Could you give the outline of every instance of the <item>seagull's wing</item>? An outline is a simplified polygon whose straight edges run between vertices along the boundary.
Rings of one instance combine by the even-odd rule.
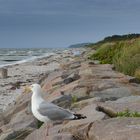
[[[44,102],[40,103],[38,110],[38,111],[42,116],[46,116],[51,120],[55,121],[56,120],[67,120],[74,119],[74,117],[73,113],[72,113],[69,111],[62,108],[51,103],[50,103],[43,101]]]

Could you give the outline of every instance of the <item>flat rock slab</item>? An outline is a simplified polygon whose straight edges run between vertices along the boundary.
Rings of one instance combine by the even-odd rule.
[[[87,87],[83,87],[81,88],[75,88],[71,91],[70,95],[71,94],[74,98],[75,96],[77,101],[84,99],[89,98],[88,93],[88,88]]]
[[[0,136],[0,140],[24,140],[26,136],[30,134],[33,130],[29,129],[25,129],[27,130],[20,130],[14,131],[16,130],[10,130],[6,133],[2,133]]]
[[[79,61],[75,62],[74,62],[70,65],[70,69],[75,69],[80,67],[81,66],[81,62]]]
[[[11,120],[8,124],[4,125],[0,128],[1,129],[3,133],[0,136],[0,140],[10,140],[14,139],[15,140],[19,140],[21,138],[23,139],[24,138],[34,130],[37,128],[37,120],[31,115],[26,113],[27,111],[25,108],[24,110],[17,113],[13,115],[12,119]]]
[[[33,135],[29,135],[26,139],[27,140],[78,140],[71,134],[56,134],[52,136],[44,136],[46,135],[42,136],[38,135],[37,136],[32,134]]]
[[[134,111],[140,112],[140,96],[130,96],[128,97],[124,97],[119,99],[115,101],[107,101],[104,103],[100,103],[98,104],[100,109],[101,110],[106,113],[110,116],[112,116],[113,115],[114,117],[117,112],[121,112],[127,110],[127,109],[131,112],[136,112]]]
[[[120,78],[124,77],[124,74],[117,72],[112,70],[112,65],[108,64],[103,64],[101,65],[93,65],[92,69],[93,73],[93,75],[94,75],[99,78],[104,78],[102,79],[107,78]]]
[[[53,103],[61,107],[66,108],[70,108],[72,101],[72,96],[70,95],[61,95],[61,96],[53,100],[52,103]]]
[[[58,125],[54,126],[53,127],[49,129],[49,133],[47,137],[46,133],[47,131],[47,126],[45,123],[41,128],[36,130],[28,136],[27,137],[25,140],[77,140],[76,137],[69,133],[58,133],[59,129],[63,126],[62,125]]]
[[[105,114],[101,112],[99,112],[95,109],[98,107],[94,104],[90,105],[89,105],[83,108],[83,109],[78,112],[79,113],[84,115],[88,118],[84,119],[71,121],[70,120],[67,124],[63,125],[61,132],[70,132],[75,133],[79,128],[80,130],[81,126],[86,126],[86,125],[91,123],[97,120],[101,120],[105,118]]]
[[[77,140],[77,138],[71,134],[58,134],[53,136],[49,136],[44,140],[48,139],[46,140]]]
[[[88,140],[140,140],[140,118],[114,118],[112,119],[105,120],[101,121],[98,121],[94,122],[94,123],[90,129],[88,133]]]
[[[45,123],[42,127],[41,125],[41,128],[38,129],[33,132],[29,135],[27,137],[25,140],[46,140],[47,138],[46,139],[47,135],[47,126]]]
[[[54,84],[54,83],[59,81],[62,79],[60,78],[62,74],[62,71],[55,71],[51,73],[50,73],[46,79],[44,80],[42,84],[43,84],[43,87],[42,87],[44,91],[47,91],[52,88],[52,84]],[[57,79],[57,80],[56,81],[56,79]]]
[[[82,76],[92,75],[92,69],[88,67],[84,69],[82,69],[80,70],[79,75]]]
[[[94,97],[99,97],[103,99],[104,100],[116,100],[116,99],[124,97],[133,95],[133,92],[127,87],[120,87],[118,88],[112,88],[106,89],[102,91],[100,91],[94,92],[94,91],[89,94]]]
[[[87,99],[86,100],[82,100],[71,105],[72,108],[78,108],[79,110],[85,107],[86,106],[99,103],[100,101],[101,103],[101,98],[97,97],[93,98]]]

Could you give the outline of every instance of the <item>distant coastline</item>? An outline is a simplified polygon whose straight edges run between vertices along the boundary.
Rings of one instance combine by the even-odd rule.
[[[73,44],[68,47],[69,48],[78,48],[85,47],[90,44],[92,43],[79,43],[77,44]]]

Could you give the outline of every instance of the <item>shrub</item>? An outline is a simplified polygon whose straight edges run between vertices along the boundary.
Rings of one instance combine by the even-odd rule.
[[[135,76],[136,78],[140,79],[140,67],[138,68],[137,68],[135,72]]]
[[[99,48],[98,52],[94,54],[95,59],[100,59],[102,64],[108,63],[112,63],[112,59],[114,51],[113,46],[112,48],[112,44],[111,44],[105,43],[107,44],[104,44],[100,47],[102,48]]]
[[[101,44],[97,50],[97,52],[93,54],[88,58],[92,59],[96,59],[100,60],[101,64],[107,64],[105,63],[114,64],[115,68],[115,69],[128,75],[135,76],[138,78],[140,78],[140,39],[138,38],[139,39],[134,39],[125,41],[121,41],[111,42]]]

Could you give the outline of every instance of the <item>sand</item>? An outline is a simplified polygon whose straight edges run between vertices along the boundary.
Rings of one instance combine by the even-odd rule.
[[[8,105],[14,104],[14,102],[19,95],[21,94],[24,89],[24,88],[26,85],[30,85],[39,81],[42,76],[51,71],[59,68],[59,66],[60,66],[58,62],[53,61],[55,56],[51,56],[51,57],[39,59],[32,62],[27,62],[20,64],[12,65],[7,67],[8,71],[8,78],[2,79],[0,79],[0,112],[2,112],[6,109]]]

